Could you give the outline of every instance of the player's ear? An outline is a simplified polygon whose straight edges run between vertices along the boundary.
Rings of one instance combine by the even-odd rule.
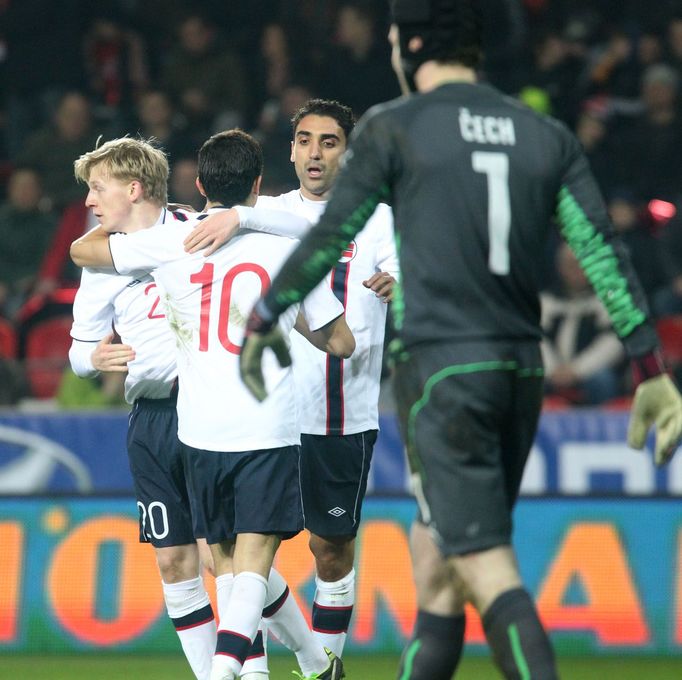
[[[128,192],[131,203],[144,198],[144,190],[141,183],[137,180],[134,180],[129,183]]]
[[[291,149],[290,154],[290,162],[292,162],[292,164],[295,160],[294,151],[294,141],[291,141],[290,144]]]
[[[255,180],[252,187],[252,193],[254,196],[258,197],[259,194],[262,181],[262,175],[259,175]]]
[[[205,198],[206,198],[206,193],[201,182],[198,177],[195,180],[195,184],[200,194]]]

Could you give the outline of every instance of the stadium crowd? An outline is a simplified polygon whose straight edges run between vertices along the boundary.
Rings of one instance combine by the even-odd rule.
[[[0,322],[16,340],[0,344],[0,355],[21,360],[28,354],[25,339],[37,311],[69,305],[54,292],[76,286],[79,274],[68,258],[68,245],[93,224],[83,202],[85,191],[73,178],[73,160],[93,147],[101,134],[104,140],[127,135],[156,139],[169,155],[171,167],[170,200],[200,208],[204,203],[194,187],[197,148],[213,132],[238,126],[252,133],[263,145],[265,162],[264,195],[286,191],[298,185],[287,152],[291,138],[290,116],[312,95],[340,99],[359,115],[374,104],[399,95],[387,45],[388,11],[386,2],[337,0],[253,0],[247,4],[214,0],[110,0],[91,4],[85,0],[6,0],[0,3],[0,192]],[[557,117],[577,133],[606,198],[614,226],[628,245],[656,318],[682,314],[682,168],[677,160],[682,141],[679,91],[682,72],[682,3],[662,1],[652,5],[631,0],[486,0],[484,79],[534,108]],[[624,357],[580,272],[558,246],[558,240],[548,253],[538,253],[538,270],[545,281],[544,318],[548,392],[561,403],[604,403],[628,392]],[[23,390],[5,388],[0,400],[11,404]],[[19,370],[5,362],[2,374],[20,382]]]

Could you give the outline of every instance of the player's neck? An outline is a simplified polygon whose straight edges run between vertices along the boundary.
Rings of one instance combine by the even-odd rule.
[[[329,192],[319,195],[314,194],[307,190],[301,185],[299,188],[299,193],[304,200],[317,203],[324,202],[328,200],[329,196]]]
[[[212,201],[207,198],[204,208],[204,212],[213,209],[227,209],[231,208],[235,205],[240,205],[249,207],[253,207],[256,205],[258,194],[251,192],[245,199],[231,205],[226,205],[219,201]]]
[[[415,75],[415,83],[419,92],[427,92],[449,83],[475,83],[477,79],[475,70],[458,64],[445,64],[434,61],[427,61],[419,67]]]
[[[125,230],[126,233],[132,233],[152,226],[158,222],[164,207],[157,204],[146,201],[135,206],[131,214],[130,219],[127,223]]]

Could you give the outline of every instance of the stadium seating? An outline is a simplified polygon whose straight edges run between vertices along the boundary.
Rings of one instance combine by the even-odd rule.
[[[13,359],[17,358],[18,341],[16,332],[14,326],[7,320],[0,318],[0,358]]]
[[[682,364],[682,315],[673,315],[660,318],[657,322],[657,329],[664,354],[669,364],[674,368]]]
[[[56,316],[40,322],[33,325],[27,334],[25,348],[25,362],[26,374],[32,396],[38,398],[50,398],[55,396],[68,360],[68,352],[71,342],[70,331],[73,317],[69,314]]]

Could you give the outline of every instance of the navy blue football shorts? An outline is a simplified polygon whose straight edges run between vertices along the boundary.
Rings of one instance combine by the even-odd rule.
[[[401,427],[410,465],[414,490],[419,506],[419,519],[433,531],[444,556],[465,554],[510,544],[512,531],[512,509],[517,499],[525,465],[534,439],[543,397],[542,363],[537,342],[429,344],[410,351],[408,359],[395,366],[394,387]]]
[[[181,444],[177,437],[177,421],[176,398],[163,399],[137,399],[130,414],[127,441],[129,463],[133,479],[139,513],[139,542],[149,542],[155,547],[167,547],[195,543],[190,502],[187,486]]]
[[[194,501],[195,527],[203,532],[209,544],[231,539],[242,533],[256,533],[276,535],[283,539],[291,538],[303,529],[303,520],[299,481],[299,463],[300,447],[296,445],[277,448],[242,452],[220,452],[203,450],[183,445],[183,452],[190,491]]]
[[[377,430],[347,435],[323,435],[301,434],[301,486],[305,527],[314,534],[324,537],[356,536],[358,530],[374,445],[377,438]]]

